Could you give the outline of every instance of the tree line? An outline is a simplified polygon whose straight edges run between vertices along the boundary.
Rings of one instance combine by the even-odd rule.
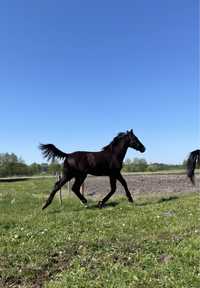
[[[185,169],[186,167],[186,161],[183,161],[183,163],[178,165],[176,164],[155,163],[147,163],[147,161],[143,158],[134,158],[133,160],[129,159],[127,159],[124,161],[123,170],[125,172],[153,172],[169,170],[178,170]]]
[[[47,163],[40,163],[42,164],[35,163],[29,164],[31,165],[26,164],[22,158],[18,157],[13,153],[9,154],[10,153],[0,153],[0,177],[22,176],[29,176],[47,174],[55,175],[56,173],[60,172],[62,167],[60,163],[56,161],[53,162],[49,164]]]
[[[62,171],[62,164],[55,160],[49,164],[45,163],[37,164],[39,163],[33,163],[29,165],[25,163],[21,157],[17,157],[14,153],[8,154],[10,153],[0,153],[0,177],[22,176],[45,175],[55,175]],[[125,159],[123,167],[123,172],[153,172],[167,170],[174,170],[185,169],[185,161],[180,165],[172,165],[161,163],[147,163],[146,159],[137,158],[131,159]]]

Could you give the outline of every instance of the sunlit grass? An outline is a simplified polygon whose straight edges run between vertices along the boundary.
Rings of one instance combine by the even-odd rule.
[[[0,286],[5,287],[57,287],[168,287],[186,288],[191,287],[200,287],[200,228],[199,224],[200,216],[199,196],[195,194],[182,197],[138,199],[133,205],[128,204],[125,198],[115,198],[109,202],[107,208],[100,210],[96,207],[96,203],[91,200],[87,209],[74,197],[65,198],[62,208],[57,198],[49,208],[44,211],[40,208],[51,188],[53,179],[42,179],[12,183],[0,183],[0,228],[1,234],[0,257]]]

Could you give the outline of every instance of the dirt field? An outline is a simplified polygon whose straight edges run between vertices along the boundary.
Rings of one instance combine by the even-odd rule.
[[[141,196],[153,196],[158,194],[167,196],[174,195],[180,193],[200,192],[200,175],[196,176],[196,186],[193,186],[187,177],[183,174],[178,174],[148,175],[123,175],[126,180],[130,191],[134,198]],[[85,196],[91,196],[99,198],[108,193],[110,189],[109,178],[107,177],[91,177],[86,178],[85,185]],[[125,194],[124,189],[118,181],[117,183],[117,189],[116,194]]]

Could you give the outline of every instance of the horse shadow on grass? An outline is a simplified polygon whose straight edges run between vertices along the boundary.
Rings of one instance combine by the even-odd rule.
[[[112,202],[107,202],[104,207],[100,208],[102,209],[109,208],[113,208],[119,205],[121,203],[118,201],[110,201]],[[88,207],[86,208],[89,209],[94,209],[92,210],[96,209],[100,209],[97,203],[90,203]]]
[[[100,209],[98,205],[98,203],[93,202],[89,202],[88,205],[73,207],[69,210],[72,211],[78,211],[86,209],[87,210],[99,210],[109,208],[113,208],[120,204],[120,202],[118,201],[113,201],[106,203],[106,205],[102,208]],[[52,209],[47,212],[50,214],[57,214],[67,210],[69,206],[70,205],[62,205],[62,206]]]
[[[112,208],[117,207],[121,203],[124,201],[109,201],[111,202],[107,202],[104,207],[100,209],[98,205],[98,203],[93,202],[89,202],[87,206],[77,207],[73,207],[72,211],[79,211],[84,209],[91,210],[99,210],[108,208]],[[142,207],[143,206],[159,204],[165,202],[174,201],[180,198],[177,196],[171,196],[169,197],[164,197],[160,198],[160,199],[140,202],[139,203],[134,201],[133,203],[133,207],[136,206]],[[55,214],[63,212],[67,208],[68,204],[67,206],[64,205],[49,211],[50,214]]]
[[[158,200],[146,201],[138,203],[135,203],[136,206],[144,206],[148,205],[159,204],[165,202],[174,201],[180,198],[177,196],[170,196],[168,197],[162,197],[159,199]]]

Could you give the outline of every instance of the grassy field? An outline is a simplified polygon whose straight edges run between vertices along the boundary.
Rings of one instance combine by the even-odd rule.
[[[1,235],[0,244],[0,287],[58,287],[129,287],[196,288],[200,288],[200,203],[198,194],[190,194],[180,197],[144,199],[139,197],[134,204],[128,204],[125,198],[113,198],[108,204],[107,208],[100,210],[95,207],[96,203],[91,200],[87,210],[76,198],[67,196],[61,208],[58,199],[46,210],[41,212],[41,207],[53,183],[53,179],[39,179],[7,183],[0,183],[0,231]]]

